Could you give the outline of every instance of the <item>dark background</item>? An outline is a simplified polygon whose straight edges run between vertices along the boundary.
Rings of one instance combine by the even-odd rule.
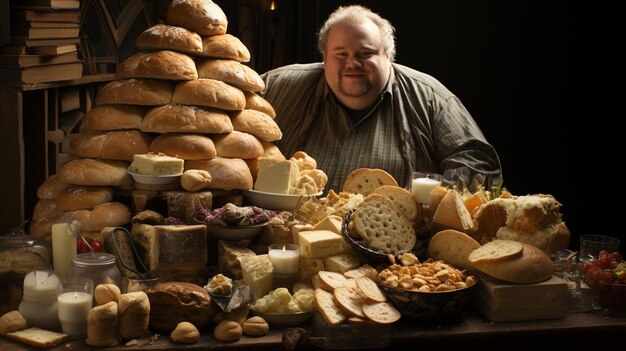
[[[624,229],[620,222],[622,209],[617,200],[621,195],[621,142],[622,96],[624,21],[614,5],[607,2],[573,1],[477,1],[455,0],[432,1],[360,0],[359,4],[369,7],[391,21],[396,29],[397,62],[432,75],[437,78],[462,100],[498,152],[502,163],[505,187],[515,195],[550,193],[561,203],[564,219],[572,233],[571,248],[578,249],[578,236],[584,234],[602,234],[623,237]],[[275,11],[258,17],[258,46],[249,44],[253,57],[252,66],[259,72],[284,64],[312,62],[321,60],[316,48],[316,32],[331,11],[338,6],[358,3],[354,1],[277,0]],[[249,26],[242,26],[225,1],[217,1],[229,17],[229,32],[244,37]]]

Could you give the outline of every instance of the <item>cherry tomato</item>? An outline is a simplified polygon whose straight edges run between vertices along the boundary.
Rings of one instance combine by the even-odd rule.
[[[85,240],[79,239],[77,239],[77,253],[86,253],[91,251],[89,247],[90,245],[94,252],[102,252],[103,250],[102,244],[99,240],[85,238]],[[89,246],[85,241],[86,239],[89,243]]]

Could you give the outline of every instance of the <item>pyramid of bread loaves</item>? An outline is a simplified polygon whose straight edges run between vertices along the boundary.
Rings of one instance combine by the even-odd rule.
[[[133,181],[127,172],[134,155],[152,152],[180,158],[185,161],[185,172],[180,183],[185,190],[196,191],[203,189],[252,189],[259,156],[284,156],[273,143],[282,137],[281,130],[274,121],[276,115],[272,105],[255,93],[264,89],[264,82],[254,70],[244,64],[250,60],[250,53],[244,44],[236,37],[227,33],[227,18],[219,6],[211,1],[174,1],[168,8],[167,24],[158,24],[147,29],[136,38],[136,45],[142,51],[129,57],[118,65],[114,80],[103,86],[97,93],[94,108],[87,113],[81,122],[80,131],[70,139],[70,155],[74,158],[59,168],[58,175],[46,181],[46,186],[63,188],[62,192],[89,194],[89,201],[79,206],[63,206],[69,201],[63,201],[50,193],[37,204],[30,231],[44,238],[49,238],[51,224],[74,219],[89,222],[88,214],[71,211],[93,211],[96,206],[112,202],[115,188],[133,189]],[[130,212],[124,204],[115,203],[125,207],[125,214],[117,220],[107,222],[107,226],[120,226],[130,222]],[[98,231],[102,229],[90,225],[89,230]]]

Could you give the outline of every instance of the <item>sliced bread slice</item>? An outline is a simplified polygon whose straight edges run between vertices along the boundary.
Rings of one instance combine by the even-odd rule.
[[[433,235],[429,242],[427,250],[427,256],[436,260],[440,260],[458,267],[467,268],[471,268],[472,266],[468,261],[468,257],[471,252],[481,247],[479,242],[467,234],[453,229],[448,229],[446,230],[440,231]]]
[[[525,246],[521,242],[510,240],[496,239],[479,247],[471,252],[468,257],[468,262],[473,265],[482,262],[501,262],[516,258],[521,256]]]

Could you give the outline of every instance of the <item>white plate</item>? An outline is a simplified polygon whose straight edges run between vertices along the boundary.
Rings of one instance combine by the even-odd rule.
[[[254,190],[241,190],[244,196],[249,204],[266,209],[275,210],[292,210],[297,208],[301,202],[314,197],[320,196],[323,192],[311,195],[302,195],[282,194],[265,192]]]
[[[176,182],[181,176],[181,174],[165,175],[145,175],[134,173],[127,171],[133,178],[138,183],[155,185],[162,184],[168,184]]]
[[[285,313],[268,313],[251,310],[252,313],[261,317],[271,326],[282,327],[294,326],[303,324],[310,320],[313,314],[312,312]]]

